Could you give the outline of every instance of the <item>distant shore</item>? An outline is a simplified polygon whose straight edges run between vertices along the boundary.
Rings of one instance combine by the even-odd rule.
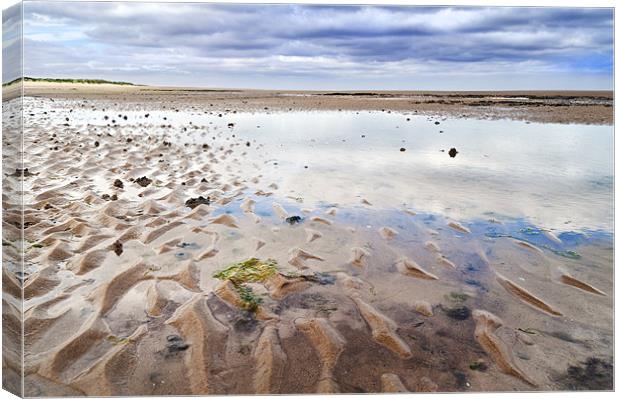
[[[159,101],[175,97],[175,102],[194,105],[205,104],[212,109],[246,111],[341,110],[365,110],[404,111],[444,116],[484,119],[509,119],[548,123],[613,124],[613,91],[380,91],[333,91],[267,90],[212,88],[162,87],[107,83],[85,83],[34,81],[25,81],[24,86],[24,95],[29,96],[57,98],[102,98],[109,97],[131,102],[142,102]],[[3,87],[5,101],[19,94],[18,84]]]

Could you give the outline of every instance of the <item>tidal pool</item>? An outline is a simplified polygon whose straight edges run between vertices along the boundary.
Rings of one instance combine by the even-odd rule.
[[[71,123],[93,126],[117,125],[121,130],[142,127],[146,135],[154,130],[172,134],[181,142],[220,145],[233,136],[248,140],[251,146],[261,145],[260,158],[270,161],[260,170],[264,176],[275,181],[289,197],[302,199],[306,203],[321,203],[356,206],[364,199],[377,209],[404,208],[416,211],[439,214],[460,220],[518,218],[543,228],[561,231],[613,231],[613,126],[546,124],[507,120],[482,120],[436,117],[394,112],[360,111],[217,112],[206,107],[141,109],[125,104],[99,103],[95,109],[80,108],[77,101],[57,101],[52,108],[73,109],[70,115]],[[247,155],[250,159],[257,156],[253,148],[248,148]],[[455,157],[448,156],[451,147],[459,151]],[[54,116],[61,122],[66,112]]]

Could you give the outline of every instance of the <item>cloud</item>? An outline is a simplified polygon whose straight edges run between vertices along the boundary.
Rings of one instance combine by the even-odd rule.
[[[8,82],[16,79],[20,77],[22,73],[22,31],[21,14],[22,10],[19,4],[2,11],[2,23],[3,45],[2,49],[3,55],[2,76],[3,82]]]
[[[24,20],[26,75],[109,78],[155,84],[188,84],[204,86],[231,86],[316,88],[317,83],[334,88],[360,88],[372,84],[374,88],[415,88],[435,77],[437,84],[445,77],[458,89],[485,89],[489,87],[470,87],[467,76],[480,85],[480,75],[495,76],[488,82],[497,85],[505,75],[505,84],[526,86],[534,82],[545,82],[549,85],[575,85],[577,76],[588,75],[587,82],[600,86],[611,85],[613,65],[613,10],[578,8],[486,8],[272,5],[130,3],[91,3],[27,2]]]

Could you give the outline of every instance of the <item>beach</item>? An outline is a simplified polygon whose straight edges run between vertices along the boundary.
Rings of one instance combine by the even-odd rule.
[[[17,135],[4,134],[3,252],[9,264],[3,268],[5,341],[19,342],[20,318],[24,319],[25,396],[66,396],[508,391],[613,389],[613,92],[517,92],[273,91],[25,82],[22,119],[8,119],[22,105],[15,99],[3,102],[4,124],[16,132],[23,122],[24,160],[18,163]],[[5,380],[17,384],[21,352],[5,353]],[[19,267],[22,247],[24,270]]]

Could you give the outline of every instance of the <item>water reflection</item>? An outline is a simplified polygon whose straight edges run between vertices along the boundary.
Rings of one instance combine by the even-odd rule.
[[[146,127],[156,126],[160,132],[173,132],[184,142],[218,144],[214,136],[225,137],[235,135],[254,143],[245,156],[262,161],[261,173],[267,181],[275,181],[286,196],[302,199],[307,206],[322,202],[337,204],[344,207],[357,205],[365,198],[377,209],[406,207],[417,211],[444,215],[461,220],[501,217],[523,218],[540,227],[561,230],[613,230],[613,126],[543,124],[518,121],[435,118],[413,114],[375,111],[305,111],[246,113],[219,113],[194,107],[177,110],[165,109],[145,110],[131,108],[127,110],[77,109],[72,114],[72,124],[103,125],[111,122],[105,116],[114,117],[116,124],[135,131],[136,125],[142,125],[146,135],[155,131]],[[459,153],[453,158],[447,154],[454,147]],[[262,145],[261,151],[254,151],[255,146]]]

